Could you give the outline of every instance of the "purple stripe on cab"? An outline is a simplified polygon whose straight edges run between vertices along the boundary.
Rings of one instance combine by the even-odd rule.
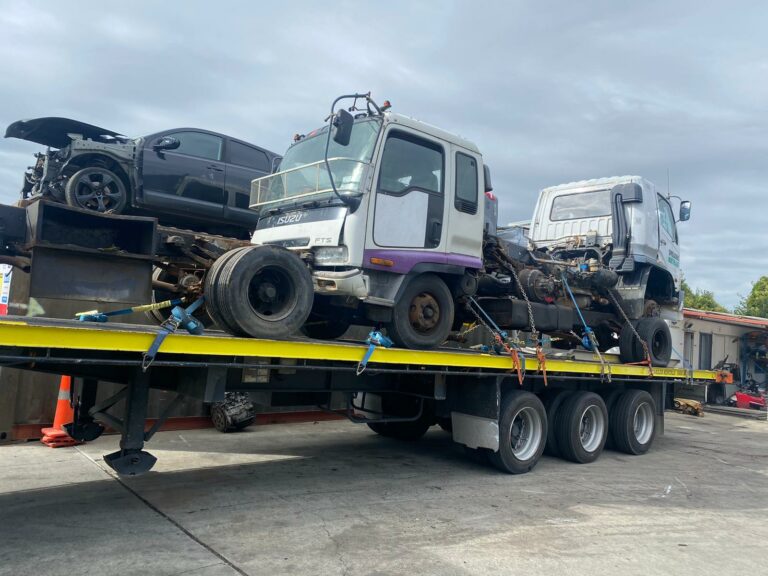
[[[428,263],[454,265],[474,269],[482,268],[482,262],[480,258],[459,254],[420,250],[368,249],[364,251],[363,268],[405,274],[409,273],[415,265],[422,263]],[[391,267],[373,264],[369,261],[372,257],[390,260],[395,264]]]

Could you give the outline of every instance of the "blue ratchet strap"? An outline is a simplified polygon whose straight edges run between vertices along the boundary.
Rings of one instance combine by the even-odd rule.
[[[584,326],[585,334],[582,338],[582,344],[585,349],[589,351],[594,351],[593,340],[590,336],[594,337],[595,341],[594,332],[591,327],[589,327],[585,320],[574,296],[566,279],[565,273],[561,273],[561,278],[566,289],[572,301],[583,326]]]
[[[610,383],[611,377],[610,366],[605,361],[597,346],[598,343],[594,332],[587,324],[572,292],[568,283],[564,272],[561,272],[561,279],[568,292],[585,330],[585,334],[582,339],[582,345],[589,351],[596,353],[601,363],[601,378],[605,376]]]
[[[193,316],[193,313],[201,306],[204,301],[204,296],[202,296],[185,309],[180,306],[175,306],[172,310],[171,314],[167,320],[160,326],[160,330],[157,334],[152,344],[148,350],[143,356],[142,361],[142,371],[146,371],[151,365],[163,342],[167,336],[174,333],[181,326],[191,334],[196,335],[202,334],[204,330],[202,323]]]
[[[362,360],[358,364],[356,371],[356,375],[360,375],[364,372],[371,357],[374,351],[377,346],[382,346],[389,349],[393,344],[392,340],[382,334],[380,331],[372,330],[369,334],[366,342],[369,346]]]

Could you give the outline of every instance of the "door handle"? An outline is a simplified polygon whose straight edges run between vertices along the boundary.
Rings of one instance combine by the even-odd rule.
[[[217,165],[210,165],[206,167],[207,169],[219,172],[223,172],[224,170],[225,169]]]
[[[667,243],[666,240],[662,239],[660,239],[660,245],[662,245],[666,246]]]
[[[430,234],[430,240],[438,245],[439,245],[441,236],[441,221],[436,220],[431,223]]]

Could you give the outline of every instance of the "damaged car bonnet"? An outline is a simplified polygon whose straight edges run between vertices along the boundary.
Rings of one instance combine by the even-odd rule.
[[[129,138],[116,132],[75,120],[57,117],[46,117],[36,119],[20,120],[11,124],[6,130],[5,137],[22,139],[54,148],[65,148],[72,140],[71,135],[78,135],[85,139],[105,143],[125,142]]]

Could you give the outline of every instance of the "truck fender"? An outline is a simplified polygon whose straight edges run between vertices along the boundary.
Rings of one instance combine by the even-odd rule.
[[[398,290],[395,297],[395,302],[398,301],[408,284],[416,277],[426,273],[433,273],[441,277],[446,283],[451,290],[455,293],[456,289],[467,269],[463,266],[435,263],[420,263],[415,265],[405,277]]]
[[[662,268],[650,265],[645,265],[636,268],[632,273],[621,275],[617,288],[626,306],[626,311],[630,318],[636,319],[642,317],[646,299],[652,299],[660,303],[669,302],[675,295],[675,288],[673,279],[670,273]]]

